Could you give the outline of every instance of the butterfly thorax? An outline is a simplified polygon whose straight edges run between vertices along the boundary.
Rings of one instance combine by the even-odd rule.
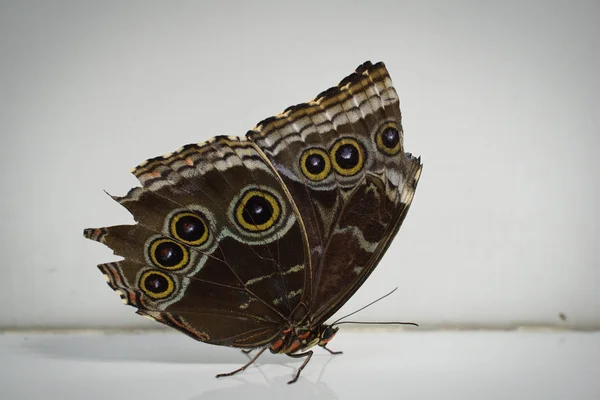
[[[272,353],[289,354],[307,350],[317,345],[324,347],[335,335],[339,328],[323,324],[314,328],[306,327],[300,327],[284,330],[279,337],[272,342],[269,349]]]

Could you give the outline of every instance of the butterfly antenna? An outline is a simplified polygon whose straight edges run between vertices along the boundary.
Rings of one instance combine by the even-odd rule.
[[[336,325],[347,324],[351,323],[352,324],[374,325],[406,325],[419,326],[418,324],[410,322],[402,322],[392,321],[378,322],[376,321],[372,322],[350,321],[341,321],[343,322],[336,323]]]
[[[354,322],[350,321],[340,322],[344,319],[353,315],[363,310],[394,293],[398,288],[397,286],[393,290],[377,299],[364,306],[357,310],[338,319],[333,323],[330,326],[338,325],[346,323],[365,324],[382,324],[380,325],[395,324],[410,325],[419,326],[415,323],[397,322]]]

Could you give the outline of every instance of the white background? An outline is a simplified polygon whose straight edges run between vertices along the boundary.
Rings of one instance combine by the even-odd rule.
[[[359,314],[358,320],[405,320],[418,322],[424,327],[504,327],[542,325],[588,328],[600,328],[600,267],[599,243],[600,143],[600,7],[598,2],[397,1],[383,2],[236,2],[71,1],[35,2],[3,1],[0,5],[0,148],[2,195],[0,199],[1,243],[0,328],[110,327],[155,326],[123,306],[94,265],[115,259],[109,250],[82,237],[83,228],[131,222],[130,214],[101,191],[122,195],[137,182],[127,171],[143,160],[219,134],[242,135],[257,122],[334,85],[365,60],[385,62],[400,95],[407,150],[423,157],[424,169],[413,205],[397,238],[373,275],[343,310],[350,311],[398,286],[396,294]]]

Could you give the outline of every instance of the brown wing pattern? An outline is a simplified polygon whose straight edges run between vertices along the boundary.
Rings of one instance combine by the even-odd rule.
[[[337,85],[320,94],[312,101],[290,107],[280,114],[263,121],[247,134],[264,152],[281,176],[297,206],[303,220],[311,250],[312,278],[312,292],[304,301],[311,306],[314,326],[322,323],[343,305],[365,280],[380,260],[400,226],[411,203],[421,170],[421,161],[404,152],[400,111],[398,97],[383,62],[373,65],[368,61]]]
[[[280,178],[253,142],[230,137],[218,137],[200,145],[188,145],[171,154],[146,161],[133,171],[142,184],[123,197],[113,197],[133,214],[137,224],[85,230],[84,234],[87,238],[104,243],[125,260],[99,265],[109,284],[126,303],[137,308],[139,313],[175,328],[197,339],[214,344],[242,347],[253,347],[269,343],[286,325],[287,320],[301,300],[310,270],[305,232],[297,210]]]

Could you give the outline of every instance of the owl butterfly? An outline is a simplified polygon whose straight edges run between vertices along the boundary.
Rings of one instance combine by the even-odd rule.
[[[137,224],[84,230],[84,237],[105,244],[124,260],[98,265],[111,288],[117,292],[125,303],[137,308],[137,313],[174,328],[200,341],[217,345],[259,350],[257,356],[238,370],[220,376],[231,375],[245,369],[266,350],[305,359],[291,383],[295,382],[313,354],[312,346],[325,347],[340,328],[325,323],[360,287],[378,264],[404,220],[412,200],[422,169],[421,160],[404,151],[399,100],[384,64],[365,62],[337,85],[319,94],[314,100],[287,108],[284,112],[264,120],[246,134],[246,138],[218,136],[204,143],[187,145],[170,154],[145,161],[132,171],[142,184],[122,197],[112,197],[133,214]]]

